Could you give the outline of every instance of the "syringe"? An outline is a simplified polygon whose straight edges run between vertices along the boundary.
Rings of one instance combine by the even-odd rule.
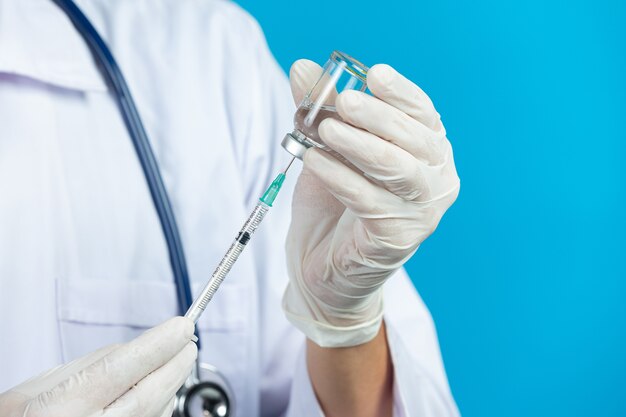
[[[287,172],[296,157],[294,157],[283,171],[278,175],[267,189],[246,221],[232,244],[220,262],[200,294],[195,300],[184,316],[190,318],[196,323],[208,304],[235,263],[272,205],[284,181]]]

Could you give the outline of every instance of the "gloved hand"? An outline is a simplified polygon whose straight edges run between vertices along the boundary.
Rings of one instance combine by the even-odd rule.
[[[36,417],[52,416],[74,417],[97,416],[108,417],[121,416],[171,416],[174,404],[174,395],[190,373],[197,354],[197,348],[192,339],[194,328],[192,321],[182,317],[177,317],[149,330],[127,344],[108,346],[69,363],[50,370],[21,384],[0,395],[0,408],[3,417]]]
[[[341,156],[337,157],[326,151],[311,148],[305,153],[303,169],[297,184],[292,205],[292,221],[286,243],[288,269],[290,281],[283,298],[283,308],[288,319],[310,339],[322,347],[338,347],[362,344],[376,337],[383,316],[382,287],[385,281],[411,257],[421,243],[434,231],[443,215],[456,199],[460,185],[454,164],[452,150],[439,116],[429,98],[421,89],[387,65],[380,64],[371,68],[367,77],[367,84],[374,97],[357,91],[345,91],[336,98],[336,109],[344,122],[329,118],[320,123],[319,134],[326,144]],[[297,105],[321,73],[321,68],[310,61],[302,60],[293,64],[290,74],[293,95]]]

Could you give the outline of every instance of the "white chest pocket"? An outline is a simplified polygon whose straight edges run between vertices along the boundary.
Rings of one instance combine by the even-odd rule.
[[[178,314],[174,282],[92,279],[70,280],[57,279],[57,315],[63,360],[68,361],[109,344],[126,342],[152,327]],[[250,324],[250,288],[239,283],[225,282],[212,300],[198,324],[201,348],[200,355],[201,362],[213,364],[232,386],[236,402],[245,401],[245,393],[250,391],[250,372],[255,368],[251,360],[252,356],[251,335],[255,333]]]

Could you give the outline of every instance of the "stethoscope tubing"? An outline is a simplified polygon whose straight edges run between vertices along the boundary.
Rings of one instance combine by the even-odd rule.
[[[72,0],[51,0],[62,9],[75,27],[89,48],[103,77],[114,96],[142,168],[159,220],[167,245],[169,259],[175,282],[178,306],[181,315],[185,314],[193,302],[189,277],[182,242],[173,211],[156,159],[135,103],[120,68],[107,45],[88,19]],[[200,387],[215,386],[215,392],[223,393],[223,398],[228,407],[223,415],[232,415],[233,404],[228,383],[219,372],[210,365],[204,365],[205,370],[221,381],[208,382],[200,379],[202,364],[197,360],[190,377],[177,394],[178,399],[177,403],[179,415],[185,415],[190,398]]]
[[[72,0],[51,0],[63,10],[83,38],[90,50],[107,84],[113,93],[132,141],[145,176],[167,245],[170,263],[175,280],[179,312],[183,316],[193,302],[189,277],[182,242],[173,211],[157,162],[149,142],[148,137],[129,89],[117,62],[104,41],[88,19]]]

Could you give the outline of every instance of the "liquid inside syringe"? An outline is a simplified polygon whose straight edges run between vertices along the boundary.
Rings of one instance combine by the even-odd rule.
[[[217,291],[219,287],[245,248],[252,236],[271,207],[285,179],[287,170],[289,169],[295,158],[293,158],[285,169],[278,175],[267,189],[245,222],[231,246],[223,257],[199,296],[198,296],[184,316],[190,318],[196,323]]]

